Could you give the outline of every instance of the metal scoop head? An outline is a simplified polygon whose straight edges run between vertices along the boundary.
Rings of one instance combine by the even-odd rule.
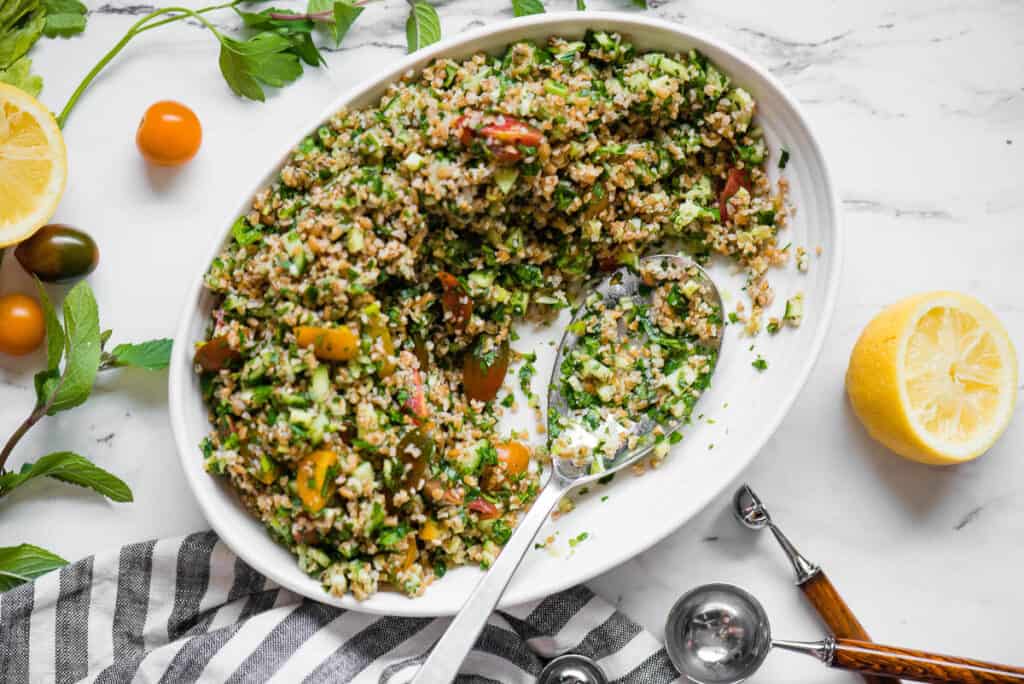
[[[743,484],[735,493],[733,499],[733,512],[736,518],[746,527],[756,530],[762,529],[771,523],[771,518],[766,508],[758,496],[747,484]]]
[[[743,681],[753,675],[762,664],[772,645],[770,625],[764,608],[751,594],[736,586],[718,583],[698,587],[684,594],[671,609],[665,629],[666,650],[675,668],[690,681],[699,684],[732,684]]]

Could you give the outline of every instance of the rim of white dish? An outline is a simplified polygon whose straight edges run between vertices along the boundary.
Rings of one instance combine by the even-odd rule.
[[[476,40],[506,33],[503,44],[519,40],[514,34],[549,25],[562,27],[552,30],[552,35],[593,24],[615,24],[613,30],[629,34],[640,50],[644,28],[677,33],[681,42],[702,43],[734,59],[766,82],[794,113],[823,170],[821,180],[827,200],[832,232],[834,265],[828,277],[821,320],[792,389],[751,439],[750,453],[726,471],[722,488],[708,487],[690,513],[662,527],[643,526],[637,529],[634,545],[610,552],[582,573],[567,573],[558,579],[515,593],[506,593],[498,607],[524,604],[589,580],[646,551],[687,522],[722,492],[752,461],[774,433],[801,392],[818,359],[832,321],[843,263],[844,241],[839,219],[839,202],[821,146],[798,102],[772,74],[740,51],[704,33],[673,22],[623,11],[550,12],[499,22],[446,39],[411,54],[381,74],[364,80],[335,99],[326,109],[318,113],[302,131],[312,131],[343,106],[385,83],[393,82],[409,69],[418,69],[439,56]],[[400,612],[375,606],[371,599],[360,603],[349,594],[339,599],[321,590],[319,596],[294,580],[294,576],[266,566],[253,549],[232,543],[232,530],[211,511],[212,502],[200,493],[198,477],[212,477],[203,470],[188,467],[188,461],[196,459],[197,445],[189,443],[183,408],[185,388],[177,379],[192,367],[190,321],[202,294],[206,270],[226,240],[229,225],[251,205],[252,197],[265,186],[268,169],[261,169],[259,178],[236,209],[226,216],[206,250],[202,267],[189,289],[175,337],[169,374],[168,398],[172,431],[185,477],[208,523],[237,556],[277,584],[311,599],[364,613],[395,614],[412,617],[429,617],[454,614],[461,606],[450,606],[440,611],[414,599],[404,603]],[[298,138],[290,136],[277,157],[283,161],[292,150]]]

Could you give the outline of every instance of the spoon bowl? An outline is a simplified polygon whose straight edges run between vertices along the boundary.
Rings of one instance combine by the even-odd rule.
[[[651,452],[655,445],[652,432],[659,424],[645,415],[633,424],[630,432],[639,439],[636,447],[623,446],[600,473],[590,474],[586,466],[569,459],[552,459],[553,475],[566,484],[581,485],[627,467]],[[645,283],[637,271],[624,267],[602,278],[590,281],[582,290],[587,293],[586,297],[599,296],[606,305],[614,306],[624,299],[630,299],[639,304],[650,304],[650,292],[645,292]],[[548,387],[548,409],[564,415],[570,411],[567,401],[560,391],[559,375],[563,361],[579,344],[581,337],[574,332],[575,324],[587,315],[587,307],[581,304],[576,309],[559,345]],[[657,254],[640,258],[640,267],[657,264],[664,269],[671,266],[695,271],[701,283],[702,293],[721,314],[725,310],[720,293],[709,275],[693,259],[677,254]],[[714,354],[713,371],[719,357],[724,336],[725,324],[718,324],[716,337],[703,345]],[[660,425],[666,435],[679,429],[686,421],[686,417]]]
[[[751,676],[761,665],[771,648],[772,642],[769,622],[764,608],[751,594],[740,588],[729,584],[717,583],[695,588],[682,596],[670,611],[666,626],[666,649],[673,666],[690,681],[699,684],[730,684],[743,681]]]

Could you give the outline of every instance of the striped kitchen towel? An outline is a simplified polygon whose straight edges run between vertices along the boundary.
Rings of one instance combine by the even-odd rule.
[[[407,681],[448,625],[449,619],[382,617],[339,609],[308,600],[275,585],[240,560],[210,531],[179,538],[144,542],[82,560],[0,595],[0,682],[7,684],[86,681],[103,683],[140,682],[357,682],[391,684]],[[533,683],[547,659],[568,651],[597,658],[611,681],[656,684],[679,679],[659,641],[581,585],[537,602],[494,614],[461,670],[458,682]]]

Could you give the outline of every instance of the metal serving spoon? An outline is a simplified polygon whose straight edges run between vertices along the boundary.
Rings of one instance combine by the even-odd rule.
[[[474,590],[413,680],[413,684],[450,684],[499,600],[536,534],[563,495],[573,488],[587,484],[627,467],[648,454],[655,447],[652,439],[633,450],[621,449],[601,473],[589,474],[588,469],[567,459],[553,459],[551,475],[529,510],[521,520],[496,560]],[[586,288],[587,296],[596,292],[607,302],[616,304],[625,297],[646,303],[650,295],[641,294],[642,279],[629,269],[621,269]],[[561,340],[549,385],[548,406],[560,412],[567,411],[567,405],[559,390],[558,374],[564,357],[579,341],[569,325]],[[697,267],[707,296],[722,310],[722,302],[717,289],[706,272]],[[641,259],[642,265],[657,260],[670,260],[686,267],[696,266],[692,261],[677,255],[655,255]],[[634,433],[639,436],[649,435],[657,424],[646,417],[635,425]],[[718,335],[710,345],[717,361],[725,326],[718,325]],[[585,314],[586,307],[580,305],[573,317],[573,323]],[[679,428],[681,421],[663,426],[667,434]]]
[[[870,636],[842,598],[828,577],[818,565],[806,559],[796,548],[773,521],[766,507],[749,485],[743,484],[735,493],[733,499],[733,513],[743,526],[753,530],[770,529],[794,568],[796,584],[834,635],[862,641],[871,641]],[[866,674],[864,678],[866,684],[882,684],[883,679]]]
[[[768,619],[763,607],[752,595],[740,588],[729,584],[709,584],[694,589],[682,596],[671,610],[666,625],[666,649],[674,666],[692,682],[699,684],[735,684],[744,681],[756,672],[771,649],[776,648],[814,656],[830,667],[884,677],[936,683],[969,682],[996,684],[1024,682],[1024,669],[829,636],[819,642],[798,642],[773,640]]]

